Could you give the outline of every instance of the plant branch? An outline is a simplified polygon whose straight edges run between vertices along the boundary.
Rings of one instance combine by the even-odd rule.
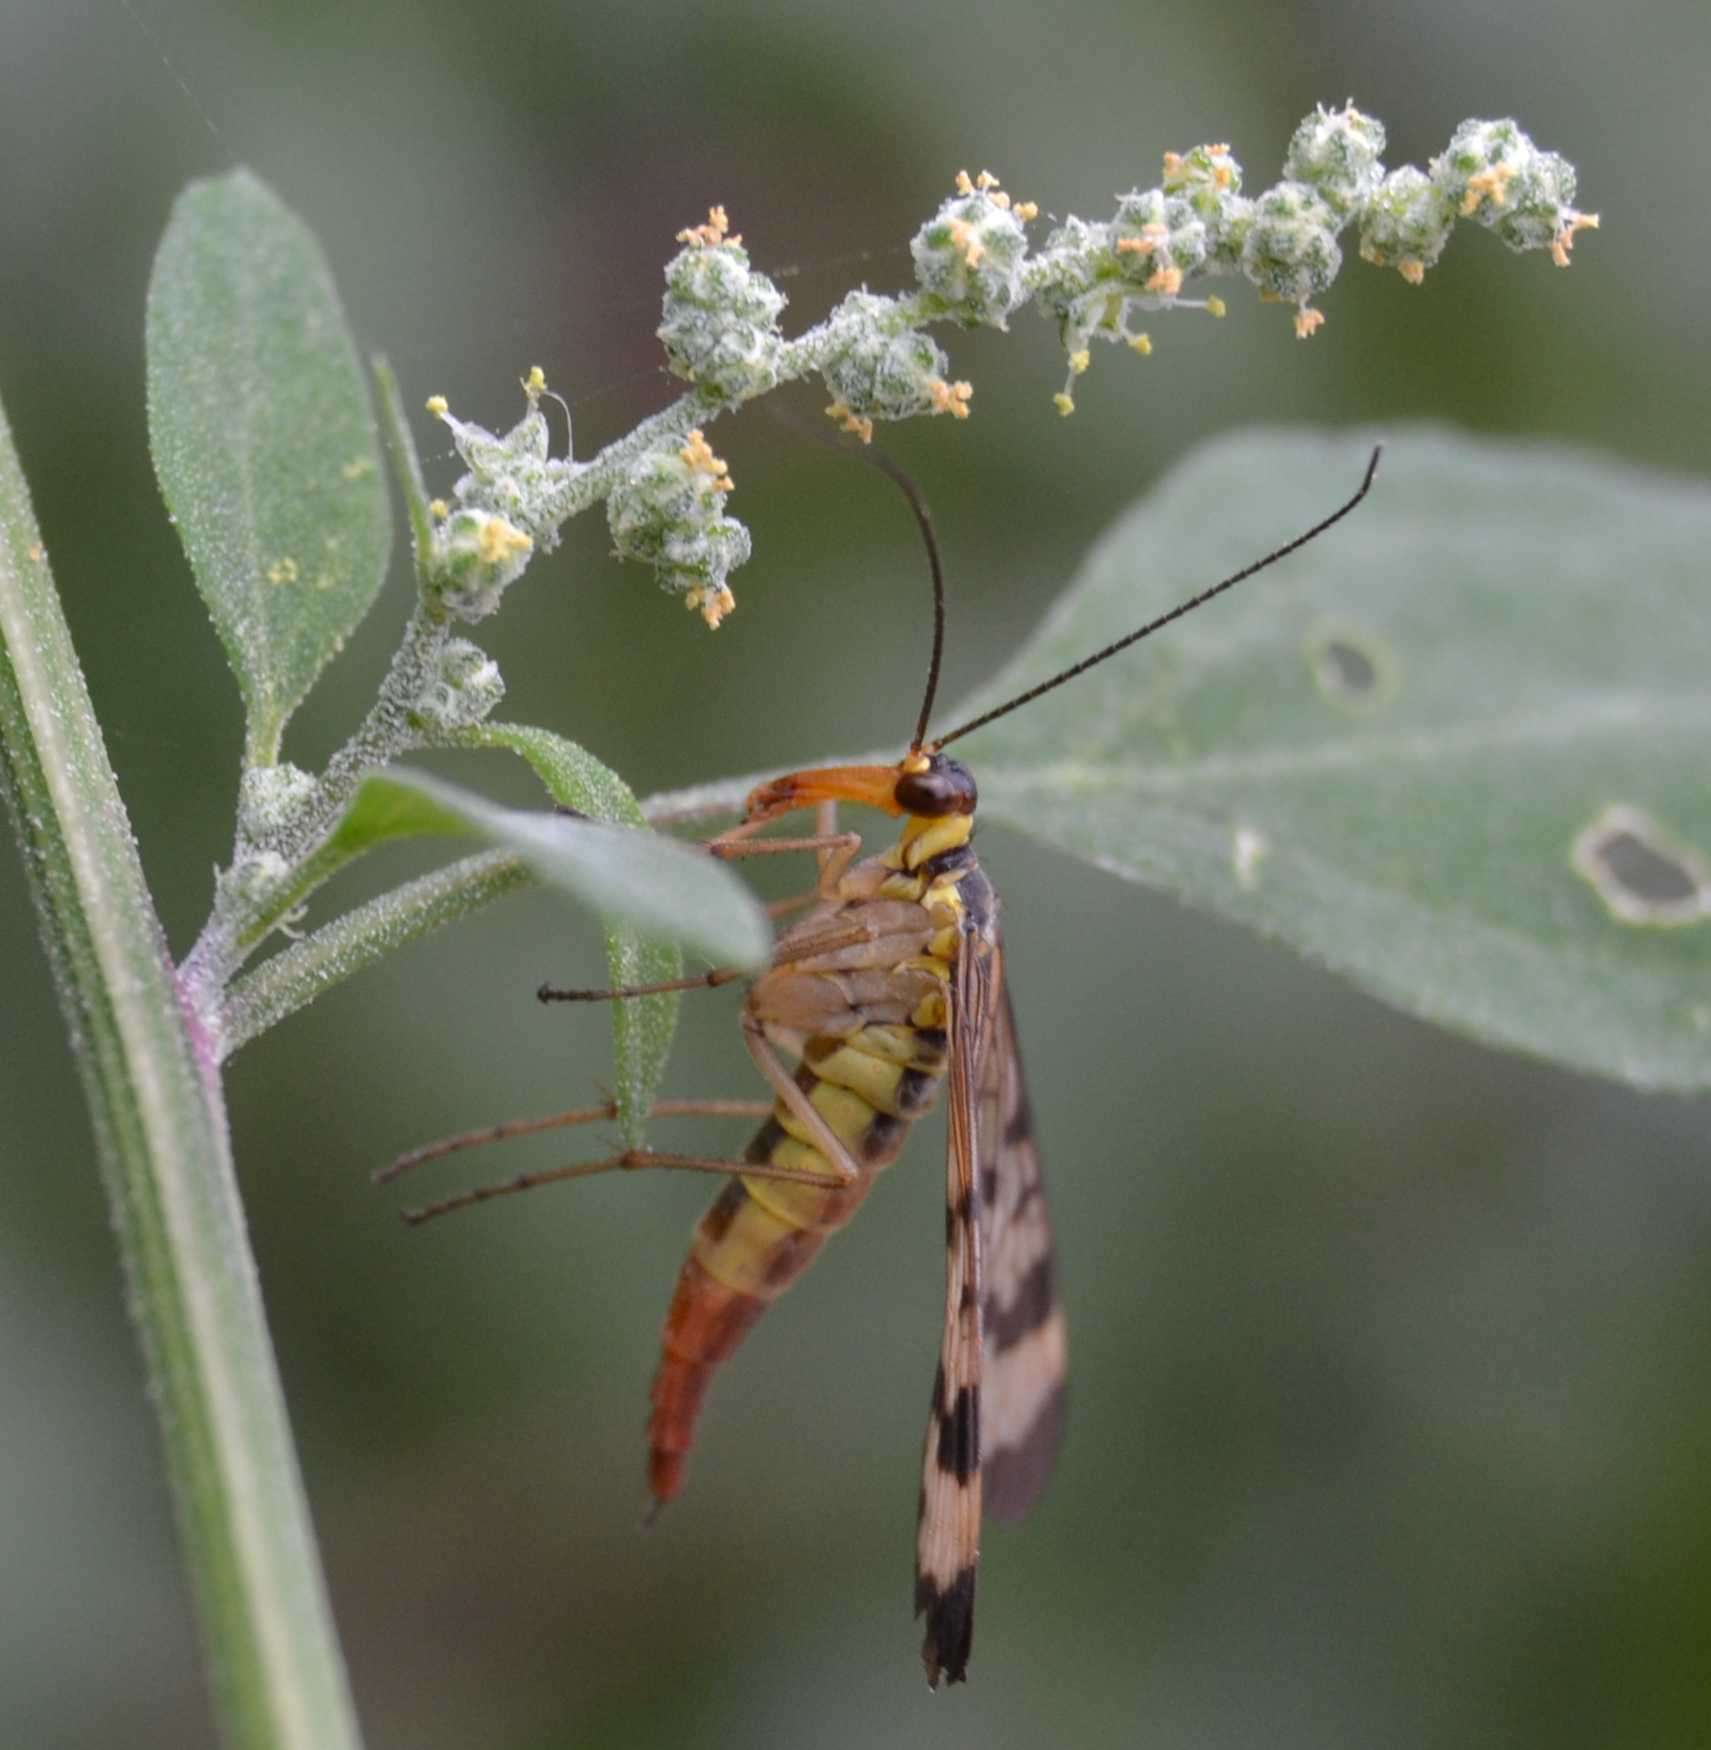
[[[233,985],[221,1013],[219,1054],[222,1060],[324,992],[394,951],[504,896],[536,885],[536,879],[520,861],[506,852],[486,852],[417,879],[355,909],[274,956]]]

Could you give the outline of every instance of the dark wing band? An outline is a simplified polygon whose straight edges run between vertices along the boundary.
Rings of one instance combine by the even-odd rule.
[[[993,1040],[1002,976],[1001,954],[994,939],[965,920],[949,1003],[949,1141],[947,1151],[947,1293],[940,1357],[926,1439],[917,1537],[916,1612],[926,1618],[922,1655],[930,1686],[964,1680],[971,1648],[981,1509],[982,1219],[980,1205],[979,1093]]]
[[[984,1510],[1000,1521],[1018,1520],[1035,1504],[1051,1474],[1063,1433],[1066,1403],[1067,1331],[1057,1287],[1053,1237],[1011,1003],[1007,989],[1002,995],[980,1095],[980,1149],[985,1287],[981,1438]]]

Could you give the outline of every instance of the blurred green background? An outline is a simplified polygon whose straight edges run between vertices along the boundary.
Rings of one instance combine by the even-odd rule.
[[[537,895],[508,904],[343,989],[240,1056],[230,1077],[235,1141],[271,1319],[358,1703],[373,1747],[643,1745],[1691,1746],[1711,1742],[1711,1190],[1704,1104],[1654,1100],[1475,1048],[1399,1017],[1271,947],[993,829],[983,855],[1007,896],[1012,969],[1059,1225],[1076,1363],[1071,1431],[1057,1485],[1029,1527],[990,1535],[972,1685],[929,1699],[908,1611],[917,1457],[942,1285],[937,1124],[720,1381],[686,1498],[643,1535],[640,1431],[661,1316],[705,1183],[597,1182],[408,1234],[367,1170],[442,1129],[586,1099],[601,1068],[605,1017],[539,1011],[534,984],[600,978],[595,929]],[[216,4],[211,0],[9,0],[0,21],[0,386],[173,946],[189,944],[226,847],[240,725],[234,691],[151,482],[142,406],[142,304],[152,251],[182,182],[241,160],[256,167],[323,238],[361,342],[390,352],[414,406],[437,390],[465,417],[508,424],[531,363],[572,400],[582,455],[669,399],[651,332],[671,236],[718,199],[808,323],[853,283],[904,284],[907,238],[960,168],[989,166],[1048,211],[1108,212],[1112,192],[1155,182],[1162,150],[1225,139],[1261,187],[1311,104],[1351,96],[1390,127],[1389,162],[1424,162],[1465,115],[1510,115],[1581,168],[1582,205],[1605,214],[1566,274],[1465,231],[1422,291],[1351,263],[1310,346],[1236,287],[1229,320],[1156,319],[1151,360],[1101,353],[1067,424],[1050,407],[1062,366],[1045,323],[948,342],[977,414],[894,434],[932,501],[953,574],[952,699],[1016,646],[1114,513],[1196,439],[1253,421],[1447,419],[1484,431],[1559,435],[1689,474],[1706,469],[1711,233],[1701,220],[1711,20],[1703,3],[1547,4],[908,7],[897,4]],[[10,1745],[185,1750],[214,1741],[151,1419],[80,1099],[16,859],[0,865],[5,1048],[0,1057],[0,1738]],[[645,792],[902,739],[919,688],[924,582],[910,521],[888,489],[754,412],[716,428],[756,542],[735,618],[713,638],[583,520],[488,629],[516,717],[576,736]],[[324,758],[370,696],[408,597],[399,566],[385,598],[293,727],[290,755]],[[748,1092],[730,992],[690,1002],[669,1093]],[[461,774],[522,800],[527,782],[494,760]],[[424,419],[425,462],[443,490],[454,468]]]

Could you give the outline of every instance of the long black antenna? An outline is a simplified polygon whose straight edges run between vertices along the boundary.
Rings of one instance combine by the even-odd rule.
[[[934,752],[963,736],[1031,702],[1196,609],[1232,587],[1271,566],[1317,538],[1353,511],[1369,492],[1384,446],[1376,445],[1373,450],[1359,488],[1343,505],[1304,533],[1129,634],[1007,702],[988,711],[931,742]],[[914,746],[918,748],[924,744],[925,715]],[[935,646],[933,678],[937,676],[937,650]],[[929,705],[933,687],[929,686]]]
[[[923,496],[911,477],[885,451],[846,443],[768,398],[765,404],[769,412],[782,424],[817,443],[877,468],[896,482],[911,507],[927,551],[933,585],[933,641],[925,694],[910,750],[917,753],[925,744],[941,670],[946,618],[945,592],[942,563],[931,518]]]
[[[925,743],[940,676],[945,633],[946,609],[942,562],[929,510],[921,493],[911,477],[883,451],[869,449],[861,451],[859,456],[889,476],[903,492],[912,510],[927,550],[933,589],[933,636],[927,682],[914,736],[910,744],[911,752],[919,751]]]

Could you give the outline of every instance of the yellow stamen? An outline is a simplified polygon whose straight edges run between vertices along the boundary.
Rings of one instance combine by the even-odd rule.
[[[968,267],[975,267],[985,252],[984,246],[975,233],[974,228],[968,221],[959,218],[951,221],[949,227],[952,244],[961,252]]]
[[[695,471],[710,476],[716,490],[730,490],[729,484],[723,484],[728,478],[728,465],[711,450],[701,429],[693,428],[686,435],[686,442],[679,453],[683,461]]]
[[[1076,375],[1085,373],[1090,364],[1090,351],[1084,348],[1070,354],[1068,360],[1071,372]]]
[[[1560,267],[1568,268],[1575,234],[1584,229],[1597,229],[1599,225],[1599,215],[1581,213],[1570,210],[1564,214],[1551,244],[1552,260]]]
[[[1053,402],[1062,416],[1068,418],[1075,410],[1075,404],[1071,396],[1066,392],[1060,392],[1053,396]]]
[[[949,385],[940,378],[928,379],[926,387],[932,402],[932,410],[935,414],[948,413],[954,418],[965,419],[969,416],[968,403],[972,395],[972,385],[964,380]]]
[[[864,444],[871,443],[875,425],[871,418],[855,414],[844,402],[836,401],[824,409],[825,415],[837,421],[841,430],[856,436]]]
[[[717,629],[723,620],[735,608],[735,597],[730,587],[722,585],[716,592],[708,591],[698,603],[705,623],[709,629]]]
[[[1211,316],[1218,319],[1223,318],[1227,313],[1227,304],[1219,297],[1214,295],[1207,298],[1206,303],[1206,309]]]
[[[531,367],[523,385],[526,392],[532,397],[537,396],[544,392],[547,386],[544,372],[540,366],[536,365]]]
[[[443,395],[437,394],[429,397],[425,404],[426,411],[436,418],[444,418],[449,410],[449,403]]]
[[[529,550],[533,543],[529,536],[511,525],[504,518],[493,517],[483,526],[478,546],[478,555],[484,565],[497,565],[515,553]]]
[[[1507,186],[1517,174],[1515,166],[1505,163],[1499,163],[1470,177],[1464,195],[1461,211],[1464,216],[1473,214],[1484,199],[1489,198],[1495,206],[1505,206],[1507,198]]]
[[[1150,356],[1153,350],[1152,344],[1149,337],[1145,332],[1131,337],[1128,343],[1131,349],[1142,356]]]
[[[449,504],[443,499],[437,498],[429,502],[428,509],[431,518],[437,521],[443,521],[449,514]]]
[[[698,244],[704,247],[716,247],[727,242],[734,246],[741,243],[741,235],[729,236],[729,218],[723,205],[715,205],[709,209],[707,222],[700,226],[686,229],[677,233],[676,240],[684,244]]]

